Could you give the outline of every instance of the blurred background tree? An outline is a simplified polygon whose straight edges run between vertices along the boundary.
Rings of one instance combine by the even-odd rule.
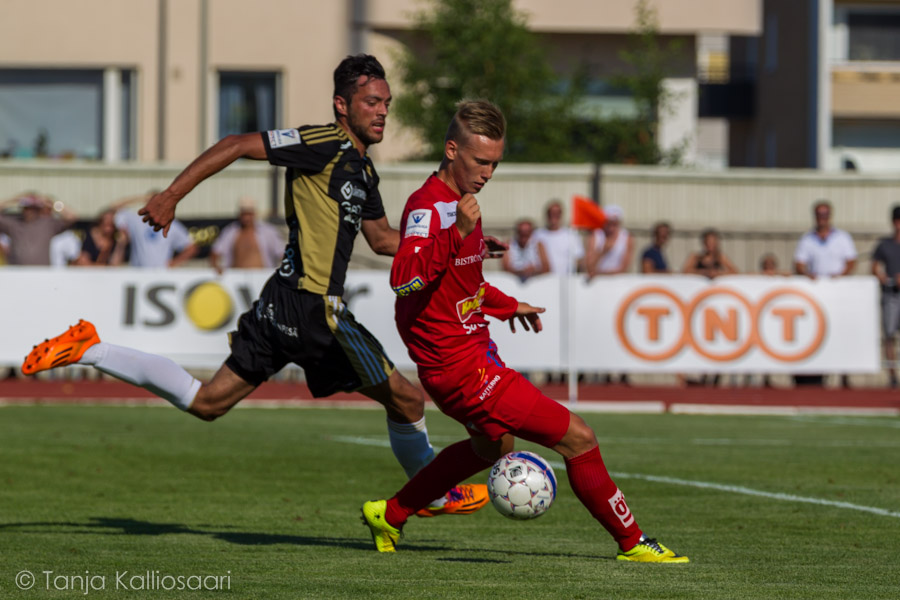
[[[654,12],[646,0],[639,0],[636,11],[637,25],[632,49],[622,56],[631,72],[609,76],[609,83],[633,96],[638,111],[635,117],[601,118],[583,109],[588,80],[584,66],[574,65],[571,73],[554,73],[540,37],[528,29],[525,14],[515,11],[510,0],[436,0],[414,17],[417,33],[397,59],[404,90],[397,96],[393,108],[401,123],[419,133],[426,146],[422,159],[440,160],[446,129],[460,99],[488,98],[503,110],[508,122],[506,160],[524,162],[610,162],[646,164],[678,161],[660,150],[656,141],[656,122],[666,96],[662,83],[665,73],[665,49],[659,46]]]
[[[431,3],[431,10],[417,14],[415,20],[419,34],[398,61],[405,92],[396,99],[394,108],[401,122],[421,135],[428,148],[424,158],[435,160],[443,156],[443,141],[447,126],[460,99],[490,99],[504,111],[508,124],[506,156],[508,160],[544,162],[560,160],[559,151],[569,147],[567,122],[575,99],[575,94],[553,94],[552,89],[557,80],[538,37],[527,29],[525,16],[514,11],[509,0],[448,0]]]

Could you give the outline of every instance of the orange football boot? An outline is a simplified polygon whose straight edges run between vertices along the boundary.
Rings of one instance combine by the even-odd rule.
[[[20,370],[26,375],[32,375],[38,372],[58,367],[70,365],[80,360],[86,349],[101,341],[93,324],[87,321],[79,320],[79,322],[60,335],[35,346],[31,352],[27,355]]]
[[[436,506],[432,505],[419,510],[415,514],[420,517],[432,517],[445,514],[472,514],[487,504],[489,500],[487,486],[483,484],[460,484],[449,491],[445,494],[446,502],[442,505]]]

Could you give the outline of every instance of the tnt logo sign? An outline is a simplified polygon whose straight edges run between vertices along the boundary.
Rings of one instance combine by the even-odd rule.
[[[621,343],[633,355],[646,361],[663,361],[673,357],[686,348],[711,361],[724,362],[736,360],[755,347],[777,361],[794,362],[806,359],[818,350],[827,332],[827,324],[823,310],[815,298],[801,290],[787,287],[774,289],[755,301],[735,289],[720,287],[707,288],[686,300],[663,287],[638,288],[621,302],[616,319],[616,330]]]

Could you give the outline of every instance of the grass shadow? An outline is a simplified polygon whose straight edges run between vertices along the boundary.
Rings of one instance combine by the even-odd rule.
[[[287,545],[314,547],[332,547],[368,551],[372,551],[372,544],[366,535],[358,538],[348,538],[237,531],[227,526],[202,526],[194,527],[178,523],[164,523],[125,518],[94,517],[85,522],[38,522],[0,523],[0,535],[5,531],[23,533],[44,533],[46,529],[66,529],[65,533],[138,536],[182,535],[203,536],[237,545],[248,546]],[[573,558],[603,560],[615,560],[609,556],[578,554],[563,552],[514,550],[484,547],[480,548],[464,548],[465,552],[514,556],[557,558]],[[454,552],[462,549],[440,544],[438,540],[426,539],[419,542],[404,540],[402,550],[437,552]],[[451,562],[463,562],[504,563],[509,561],[489,558],[448,557],[437,560]]]
[[[67,533],[139,536],[184,535],[193,535],[204,536],[230,543],[244,546],[287,545],[345,548],[372,551],[372,543],[367,539],[329,537],[319,536],[307,536],[226,530],[222,531],[217,528],[198,528],[176,523],[161,523],[122,518],[94,517],[85,522],[40,522],[0,523],[0,533],[7,531],[15,531],[21,533],[43,533],[45,529],[56,529],[65,528]],[[410,549],[434,551],[450,550],[449,548],[437,546],[410,544]]]

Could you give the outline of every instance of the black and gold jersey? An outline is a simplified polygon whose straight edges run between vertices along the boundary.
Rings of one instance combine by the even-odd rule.
[[[362,157],[351,139],[340,125],[335,123],[321,126],[303,126],[296,129],[275,130],[262,132],[268,160],[271,164],[286,167],[285,213],[290,235],[279,273],[281,281],[298,289],[321,295],[342,296],[345,277],[356,236],[364,219],[380,219],[385,214],[378,188],[379,179],[368,153]]]

